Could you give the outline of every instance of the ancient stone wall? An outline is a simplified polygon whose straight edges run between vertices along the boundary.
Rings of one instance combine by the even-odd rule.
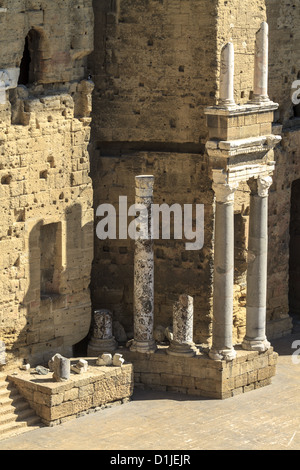
[[[92,83],[86,79],[86,56],[93,48],[93,9],[90,1],[19,1],[1,2],[0,16],[1,26],[0,40],[2,45],[1,72],[0,136],[1,154],[0,179],[1,220],[0,247],[1,256],[0,295],[1,313],[0,336],[6,344],[8,367],[13,358],[19,360],[25,359],[34,364],[39,361],[45,361],[55,352],[72,352],[72,346],[85,337],[89,329],[91,313],[89,286],[91,265],[93,254],[93,226],[92,187],[89,175],[89,157],[87,149],[90,138],[90,120]]]
[[[293,289],[292,273],[290,273],[290,262],[299,263],[299,257],[291,245],[290,228],[291,216],[296,214],[292,214],[292,183],[300,178],[299,157],[299,127],[300,121],[297,110],[292,101],[292,93],[299,89],[299,85],[292,90],[293,83],[300,78],[299,22],[300,18],[299,10],[300,1],[290,2],[283,0],[274,2],[267,0],[266,5],[267,20],[270,27],[269,74],[269,93],[271,98],[279,103],[279,109],[275,118],[277,124],[278,132],[282,132],[282,143],[275,151],[275,157],[276,165],[274,175],[274,183],[270,192],[269,215],[269,264],[268,287],[268,316],[270,333],[274,336],[278,336],[290,329],[290,319],[287,313],[295,313],[290,310],[290,294]]]
[[[210,335],[210,318],[212,287],[211,278],[211,264],[213,209],[213,196],[207,174],[207,161],[203,155],[153,152],[138,152],[130,156],[116,157],[101,157],[98,161],[98,170],[94,173],[95,205],[106,203],[113,204],[119,215],[119,195],[128,197],[128,207],[134,203],[135,174],[153,174],[155,178],[154,183],[154,204],[161,204],[165,203],[171,206],[176,203],[183,208],[183,204],[192,204],[195,210],[195,204],[204,204],[204,245],[202,250],[185,250],[185,239],[155,240],[154,245],[155,264],[154,271],[155,295],[155,325],[170,326],[172,322],[173,304],[181,293],[187,292],[194,297],[195,319],[195,334],[198,342],[204,342]],[[134,239],[99,240],[96,236],[95,241],[95,256],[91,286],[94,307],[105,307],[114,312],[114,318],[123,324],[128,333],[133,331],[133,273]],[[95,217],[96,225],[102,218]],[[128,223],[132,218],[128,217]]]
[[[235,57],[234,84],[235,88],[234,93],[234,97],[237,104],[241,103],[246,103],[249,99],[253,90],[255,37],[256,33],[259,29],[262,21],[266,21],[266,15],[265,0],[246,0],[242,2],[238,0],[227,0],[223,2],[218,2],[217,42],[217,50],[220,51],[223,46],[229,41],[233,43]]]
[[[214,210],[209,165],[204,146],[208,135],[203,108],[215,104],[218,97],[221,47],[231,39],[235,48],[235,98],[237,103],[247,102],[253,90],[255,33],[266,16],[264,2],[251,0],[242,3],[235,0],[223,2],[201,1],[150,1],[137,3],[126,0],[113,2],[94,3],[95,15],[95,50],[89,61],[90,70],[95,82],[92,134],[93,148],[91,153],[95,208],[105,202],[117,205],[119,195],[127,195],[133,204],[134,176],[138,174],[155,174],[154,200],[158,203],[205,203],[205,241],[203,249],[197,252],[189,252],[176,240],[162,240],[155,242],[155,323],[166,326],[172,322],[172,306],[180,294],[187,293],[194,296],[195,341],[208,342],[211,334],[211,316]],[[96,308],[110,308],[128,331],[132,331],[133,245],[131,241],[101,241],[96,239],[92,287],[93,303]],[[240,185],[235,204],[235,262],[234,341],[241,341],[245,333],[246,256],[249,202],[249,187]]]
[[[154,245],[155,259],[155,325],[171,325],[173,304],[179,295],[185,292],[195,296],[195,334],[199,342],[205,342],[210,337],[211,295],[211,254],[212,246],[213,200],[204,148],[207,130],[204,124],[204,106],[215,103],[217,54],[215,32],[216,17],[215,2],[183,1],[142,1],[137,3],[129,0],[94,2],[95,14],[95,50],[89,59],[91,74],[95,83],[92,132],[93,148],[91,152],[95,210],[102,202],[117,205],[119,196],[128,196],[128,206],[134,203],[134,177],[139,174],[153,174],[155,178],[154,189],[154,203],[181,204],[205,204],[205,245],[202,251],[185,251],[183,240],[157,240]],[[133,260],[134,244],[132,240],[96,240],[92,287],[94,308],[111,308],[116,319],[122,322],[128,333],[132,332],[133,312]]]
[[[216,44],[216,18],[215,1],[180,0],[142,0],[137,3],[133,0],[105,0],[101,2],[94,2],[95,12],[95,51],[90,57],[93,78],[95,85],[93,121],[94,119],[95,141],[113,148],[112,143],[118,143],[117,147],[130,143],[138,143],[138,150],[142,150],[141,145],[150,143],[171,144],[191,144],[192,148],[200,149],[199,145],[206,136],[203,111],[204,106],[215,103],[217,53]]]

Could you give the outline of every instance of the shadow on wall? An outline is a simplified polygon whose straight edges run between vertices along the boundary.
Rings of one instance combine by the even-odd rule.
[[[26,316],[26,327],[21,331],[17,340],[14,345],[14,349],[18,349],[18,356],[33,365],[44,364],[57,352],[70,357],[74,354],[74,346],[87,336],[90,327],[91,317],[91,310],[89,284],[93,249],[93,221],[82,226],[82,208],[80,204],[74,204],[66,209],[63,217],[58,216],[48,217],[41,219],[29,219],[26,223],[28,234],[26,250],[28,257],[27,274],[29,281],[29,286],[23,301],[19,306],[20,315]]]
[[[299,12],[296,6],[283,0],[266,0],[266,7],[267,21],[269,25],[269,93],[270,99],[279,104],[279,108],[274,117],[274,121],[284,124],[289,120],[297,116],[299,110],[295,109],[291,99],[293,82],[300,79],[300,68],[299,63],[300,57],[298,43]]]

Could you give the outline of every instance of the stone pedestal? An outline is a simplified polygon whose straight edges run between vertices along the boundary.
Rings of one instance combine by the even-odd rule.
[[[156,349],[156,345],[153,337],[154,315],[154,259],[151,220],[151,208],[153,201],[153,191],[154,177],[150,175],[140,175],[135,178],[136,186],[136,197],[135,201],[137,210],[142,205],[144,215],[147,214],[147,220],[143,220],[143,226],[141,231],[141,235],[136,237],[135,244],[134,267],[134,339],[130,350],[145,353],[153,353]]]
[[[105,309],[95,310],[93,317],[93,327],[92,336],[90,340],[88,345],[88,349],[87,353],[90,357],[99,355],[105,352],[114,352],[117,348],[117,343],[114,338],[112,332],[112,326],[113,322],[112,318],[112,314],[109,310]]]
[[[180,296],[178,301],[174,304],[173,311],[173,338],[170,343],[169,347],[166,351],[169,355],[182,356],[195,356],[197,349],[193,341],[193,298],[186,294]]]

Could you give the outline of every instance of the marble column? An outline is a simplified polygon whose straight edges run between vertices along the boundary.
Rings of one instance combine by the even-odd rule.
[[[254,76],[254,87],[252,101],[254,103],[260,104],[261,103],[270,101],[268,95],[268,24],[265,22],[263,22],[259,30],[256,34],[255,53]]]
[[[154,262],[153,245],[151,221],[151,207],[153,203],[153,193],[154,177],[151,175],[140,175],[135,177],[136,187],[136,195],[135,199],[136,207],[140,205],[144,207],[147,219],[143,221],[143,230],[141,230],[142,236],[137,236],[135,243],[134,266],[134,338],[130,350],[142,353],[152,353],[156,351],[156,346],[153,335],[154,317]],[[145,237],[145,224],[147,229],[147,237]]]
[[[213,183],[213,187],[216,199],[215,220],[214,247],[214,266],[213,297],[213,328],[212,347],[209,353],[210,358],[217,360],[233,360],[236,356],[236,352],[233,347],[232,342],[233,316],[233,295],[234,273],[234,193],[237,188],[237,184],[229,184]]]
[[[230,107],[235,106],[234,95],[234,48],[232,43],[227,43],[223,48],[221,54],[221,59],[220,82],[220,96],[219,100],[218,105],[224,107]]]
[[[248,184],[251,190],[250,203],[249,237],[248,248],[247,287],[246,326],[246,335],[242,344],[242,347],[247,350],[265,351],[271,346],[266,337],[266,306],[267,284],[267,262],[268,240],[268,192],[273,180],[270,176],[267,176],[256,180],[249,180]]]
[[[197,349],[193,341],[193,298],[186,294],[180,296],[178,301],[173,305],[173,338],[170,343],[170,345],[166,352],[171,355],[180,356],[195,356]]]

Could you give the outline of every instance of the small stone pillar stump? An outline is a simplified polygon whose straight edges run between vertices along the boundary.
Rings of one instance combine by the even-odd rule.
[[[197,349],[193,341],[193,298],[186,294],[180,296],[178,301],[173,305],[173,338],[170,343],[169,347],[166,351],[169,355],[182,356],[195,356]]]
[[[102,353],[108,352],[114,352],[117,348],[117,343],[112,333],[112,313],[106,309],[94,310],[93,321],[93,327],[92,336],[89,342],[87,352],[88,356],[98,356]]]
[[[53,372],[53,377],[54,381],[59,382],[63,382],[69,380],[70,376],[71,365],[70,361],[71,360],[64,357],[59,354],[56,354],[52,359],[52,364],[51,364]]]
[[[142,235],[137,237],[135,241],[134,268],[134,340],[129,350],[142,353],[154,353],[156,350],[156,345],[153,334],[154,322],[154,260],[151,216],[151,209],[153,202],[153,194],[154,176],[150,175],[140,175],[135,177],[136,187],[136,193],[135,202],[137,210],[139,206],[142,206],[147,214],[147,220],[143,220],[143,226]],[[145,237],[145,226],[148,236]]]
[[[0,341],[0,366],[5,365],[6,363],[6,350],[5,343],[2,341]]]

